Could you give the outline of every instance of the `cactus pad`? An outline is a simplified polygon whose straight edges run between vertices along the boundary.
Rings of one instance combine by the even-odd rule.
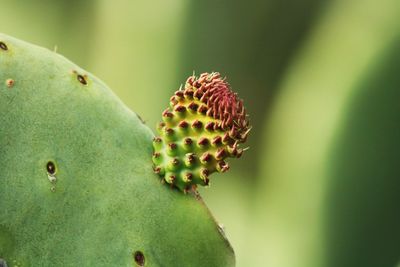
[[[162,115],[163,120],[158,126],[159,137],[154,138],[153,143],[154,151],[153,155],[154,171],[161,176],[166,183],[176,187],[185,192],[195,189],[197,185],[209,186],[209,176],[214,172],[224,172],[228,170],[229,166],[225,159],[231,157],[240,157],[244,150],[238,146],[246,140],[250,129],[245,109],[242,102],[230,88],[229,84],[221,78],[219,73],[204,73],[198,78],[192,76],[187,79],[184,89],[177,90],[170,100],[170,107],[165,110]]]
[[[92,266],[234,266],[234,254],[223,233],[197,194],[184,195],[161,185],[153,172],[151,160],[153,134],[148,127],[113,94],[103,82],[58,54],[0,33],[0,243],[0,265],[11,267]]]

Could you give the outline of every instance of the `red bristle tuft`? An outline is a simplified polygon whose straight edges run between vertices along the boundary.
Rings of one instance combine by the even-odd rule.
[[[243,133],[247,132],[249,124],[245,109],[244,108],[242,100],[238,98],[237,94],[232,91],[229,84],[221,77],[219,73],[202,73],[199,78],[192,76],[190,76],[186,83],[194,87],[194,96],[208,106],[201,106],[198,111],[214,118],[222,121],[221,126],[224,129],[231,131],[231,136],[235,136],[238,140]]]

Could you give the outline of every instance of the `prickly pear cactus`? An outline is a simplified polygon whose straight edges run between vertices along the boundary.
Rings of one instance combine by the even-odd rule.
[[[153,139],[154,152],[153,156],[154,170],[168,184],[185,192],[196,189],[197,185],[209,185],[209,175],[216,171],[223,172],[228,170],[229,166],[225,159],[229,157],[240,157],[244,151],[238,144],[245,142],[250,130],[246,112],[242,102],[235,93],[231,91],[228,83],[220,77],[220,73],[204,73],[198,78],[192,76],[187,79],[184,89],[177,90],[170,100],[170,107],[163,112],[163,121],[157,126],[160,136]]]
[[[186,195],[162,185],[153,172],[151,159],[153,134],[100,80],[54,52],[0,34],[0,243],[0,265],[10,267],[45,266],[234,266],[234,254],[228,242],[198,195],[193,192]]]

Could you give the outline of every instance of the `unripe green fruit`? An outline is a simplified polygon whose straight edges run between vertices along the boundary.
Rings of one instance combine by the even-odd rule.
[[[221,78],[219,73],[203,73],[198,79],[192,76],[187,79],[185,89],[176,91],[170,100],[170,107],[162,113],[163,121],[157,126],[160,136],[153,139],[154,151],[153,155],[154,171],[160,175],[165,182],[185,192],[195,189],[197,185],[209,185],[209,176],[214,172],[224,172],[228,170],[229,166],[225,159],[231,157],[240,157],[244,151],[238,144],[245,142],[250,130],[246,112],[241,101],[230,89],[228,84]]]
[[[151,159],[153,134],[100,80],[54,52],[0,34],[0,243],[0,264],[7,263],[8,267],[103,266],[234,266],[234,254],[222,232],[197,194],[185,195],[162,186],[153,172]]]

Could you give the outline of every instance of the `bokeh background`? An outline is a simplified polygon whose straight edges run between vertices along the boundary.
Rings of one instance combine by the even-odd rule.
[[[104,80],[127,105],[141,116],[152,129],[167,105],[169,97],[192,72],[219,71],[224,75],[246,104],[253,128],[248,144],[250,148],[241,160],[232,160],[229,174],[213,176],[211,187],[200,191],[218,221],[222,223],[236,252],[238,267],[396,267],[400,261],[400,0],[246,0],[155,0],[151,1],[127,0],[28,0],[0,0],[0,31],[57,51]]]

